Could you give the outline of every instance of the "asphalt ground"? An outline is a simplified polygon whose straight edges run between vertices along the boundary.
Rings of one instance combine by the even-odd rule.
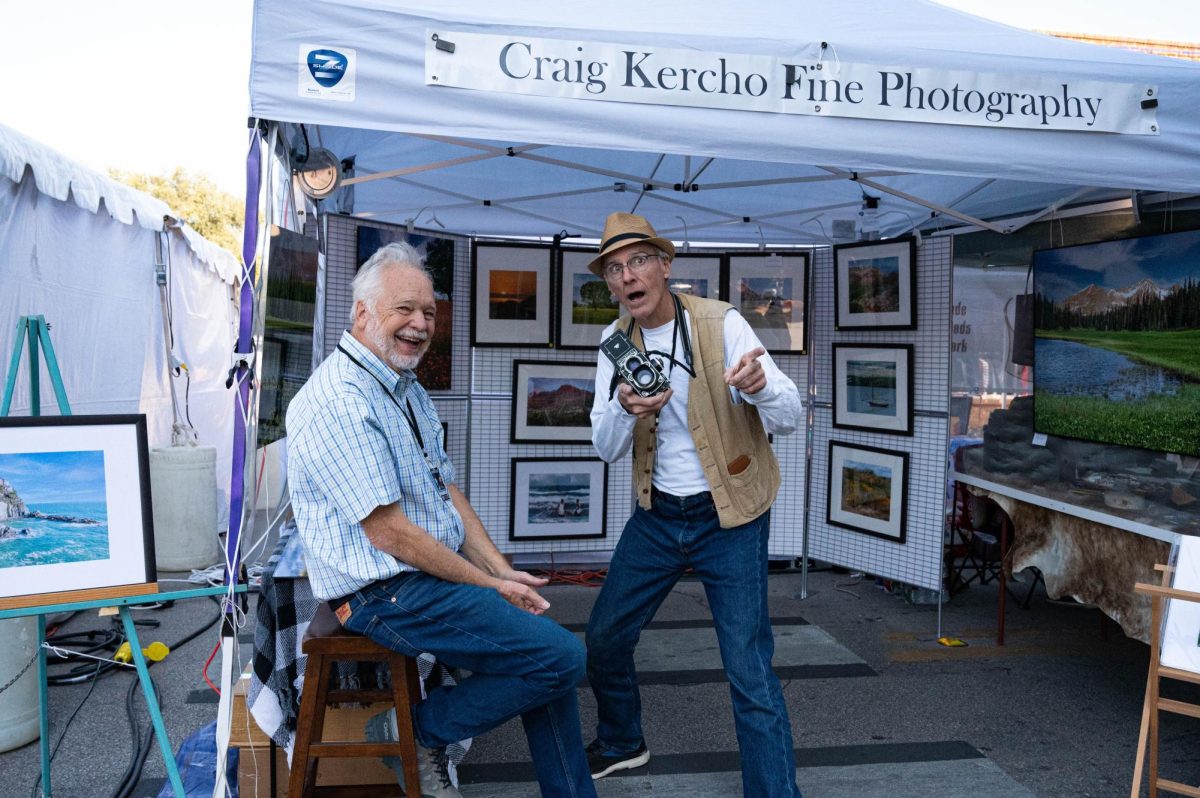
[[[818,567],[809,574],[807,598],[801,598],[801,575],[795,570],[773,573],[768,584],[777,640],[776,669],[783,683],[797,749],[798,781],[807,798],[934,796],[1104,798],[1129,795],[1149,651],[1095,609],[1049,601],[1039,587],[1027,610],[1008,604],[1006,646],[996,646],[996,587],[973,585],[942,606],[940,630],[936,605],[915,605],[871,577]],[[643,637],[637,660],[643,671],[644,724],[652,757],[650,766],[599,782],[600,796],[740,796],[736,745],[727,684],[720,672],[702,584],[685,578],[672,593]],[[67,730],[54,758],[52,776],[55,798],[104,798],[119,785],[131,759],[132,739],[125,707],[133,674],[113,671],[95,681],[50,688],[51,740]],[[217,704],[200,673],[218,637],[215,626],[152,667],[173,747],[215,718]],[[515,720],[475,740],[461,771],[465,798],[535,795],[522,728]],[[1160,754],[1163,777],[1200,785],[1200,720],[1164,715]],[[143,643],[179,641],[217,615],[216,605],[203,598],[156,610],[139,610],[136,617],[160,624],[140,631]],[[29,797],[39,773],[38,746],[32,744],[0,755],[0,796]],[[549,614],[571,629],[583,629],[596,589],[573,584],[548,586]],[[157,795],[166,774],[155,746],[132,794],[138,798]],[[111,621],[83,612],[65,622],[63,632],[107,629]],[[579,690],[585,742],[592,737],[596,708],[588,688]],[[1184,686],[1165,695],[1200,703],[1200,691]],[[248,626],[239,647],[243,666],[251,656]],[[947,648],[935,640],[940,634],[961,639],[967,645]],[[143,729],[149,718],[138,694],[134,712]]]

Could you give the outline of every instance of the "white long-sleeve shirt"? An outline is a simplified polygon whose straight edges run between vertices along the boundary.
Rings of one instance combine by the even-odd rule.
[[[686,496],[710,490],[698,457],[687,423],[687,408],[690,376],[684,368],[670,364],[663,356],[664,371],[668,371],[674,395],[659,414],[657,435],[658,441],[652,480],[653,485],[665,493]],[[590,416],[593,443],[600,457],[607,462],[614,462],[628,451],[632,443],[636,416],[626,412],[615,392],[609,400],[609,389],[614,369],[611,362],[602,352],[598,354],[595,398]],[[802,424],[801,403],[796,384],[778,369],[768,353],[757,358],[764,368],[767,384],[758,394],[748,395],[730,387],[734,402],[747,401],[758,409],[767,432],[779,435],[790,434]],[[745,353],[763,345],[746,320],[731,308],[723,319],[724,357],[725,368],[731,367]],[[659,327],[641,329],[646,352],[672,353],[672,334],[676,334],[675,358],[683,362],[683,345],[673,320]],[[600,340],[607,339],[618,326],[616,321],[605,329]],[[690,325],[690,316],[685,309],[685,323]]]

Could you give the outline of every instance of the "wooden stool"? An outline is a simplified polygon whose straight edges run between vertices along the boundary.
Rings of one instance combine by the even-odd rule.
[[[411,721],[411,707],[421,699],[419,678],[415,659],[390,650],[365,637],[344,630],[327,604],[321,601],[317,614],[305,633],[302,644],[307,661],[291,767],[288,798],[312,798],[316,796],[403,796],[408,794],[397,784],[316,787],[317,764],[320,758],[375,758],[397,755],[402,761],[405,786],[416,786],[411,795],[420,796],[420,786],[415,739]],[[398,737],[397,742],[322,741],[326,707],[333,702],[369,702],[392,701],[396,710]],[[392,689],[330,689],[331,676],[338,661],[386,661],[390,667]]]

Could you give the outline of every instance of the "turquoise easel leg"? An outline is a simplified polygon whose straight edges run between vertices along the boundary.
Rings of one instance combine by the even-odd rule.
[[[49,326],[42,316],[37,316],[36,320],[38,336],[40,340],[44,359],[60,412],[63,416],[71,414],[56,356],[49,337]]]
[[[30,416],[40,416],[40,372],[38,354],[40,338],[35,327],[38,317],[30,317],[30,328],[28,338],[29,361],[30,367]]]
[[[10,409],[15,387],[21,355],[28,326],[28,317],[21,317],[18,321],[16,329],[14,346],[7,373],[5,389],[2,404],[0,404],[0,416],[7,417]]]
[[[169,780],[177,798],[187,798],[164,724],[143,654],[129,607],[122,604],[119,612],[137,669],[152,722],[164,760]]]
[[[40,738],[39,743],[42,776],[41,787],[43,798],[51,798],[51,785],[49,725],[49,703],[46,650],[43,646],[45,639],[45,616],[40,613],[37,617],[37,650],[40,716],[39,721]]]

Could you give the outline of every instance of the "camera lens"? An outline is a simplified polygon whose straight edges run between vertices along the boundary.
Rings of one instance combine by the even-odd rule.
[[[644,363],[641,358],[636,355],[630,355],[625,362],[625,368],[632,373],[638,369],[643,367]]]
[[[648,387],[653,385],[655,381],[655,375],[653,369],[641,363],[639,366],[631,371],[631,375],[635,383],[639,386],[644,387]]]

